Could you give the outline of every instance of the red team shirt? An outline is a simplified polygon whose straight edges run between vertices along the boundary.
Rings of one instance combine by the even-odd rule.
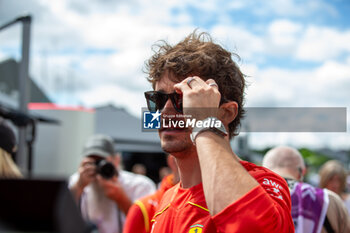
[[[165,193],[157,211],[153,218],[152,233],[200,233],[229,232],[255,233],[259,232],[274,233],[294,233],[294,227],[291,215],[291,201],[288,186],[284,179],[267,169],[248,162],[240,162],[249,173],[253,177],[257,180],[260,185],[254,188],[242,197],[228,206],[219,213],[213,216],[210,215],[205,200],[202,183],[188,189],[181,188],[179,183]]]
[[[156,212],[157,208],[162,197],[166,191],[175,185],[174,180],[174,175],[172,174],[165,177],[162,181],[159,189],[155,193],[145,197],[138,200],[133,204],[129,210],[124,226],[123,233],[148,233],[151,231],[152,221],[151,223],[152,218]]]

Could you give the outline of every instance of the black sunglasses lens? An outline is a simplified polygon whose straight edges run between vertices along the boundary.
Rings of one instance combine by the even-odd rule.
[[[151,99],[152,93],[150,92],[145,92],[144,94],[146,99],[147,105],[149,111],[153,112],[155,108],[155,101],[154,103]]]
[[[157,110],[160,110],[161,111],[164,107],[168,99],[168,95],[164,93],[158,92],[155,95],[155,101]]]
[[[157,108],[156,103],[149,99],[147,102],[149,111],[154,112],[155,112]]]
[[[168,94],[160,92],[154,91],[148,91],[150,92],[145,92],[145,96],[147,101],[148,110],[153,112],[159,110],[161,111],[164,107],[169,97],[170,97],[172,103],[176,111],[182,113],[182,97],[180,94],[173,92],[175,93]]]
[[[168,98],[168,95],[160,92],[152,91],[154,92],[146,92],[145,95],[147,101],[148,109],[153,112],[158,110],[162,110],[164,107]]]
[[[181,114],[183,109],[182,100],[182,95],[181,95],[177,93],[173,93],[168,95],[170,96],[170,97],[174,107],[176,111],[180,112]]]

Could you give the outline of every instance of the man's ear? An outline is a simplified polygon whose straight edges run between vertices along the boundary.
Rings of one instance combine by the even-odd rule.
[[[307,168],[305,167],[302,168],[301,176],[301,180],[302,182],[307,172]]]
[[[306,167],[302,168],[303,167],[298,167],[298,171],[297,178],[298,181],[303,181],[304,177],[306,173]]]
[[[307,172],[307,168],[305,166],[302,170],[302,175],[305,176]]]
[[[238,113],[238,104],[234,101],[229,101],[231,102],[224,103],[220,105],[218,113],[218,119],[219,119],[227,126],[235,119]]]

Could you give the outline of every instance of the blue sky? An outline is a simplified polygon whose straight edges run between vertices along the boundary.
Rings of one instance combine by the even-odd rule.
[[[110,103],[123,107],[136,116],[140,116],[141,107],[146,106],[142,93],[150,88],[142,71],[145,60],[151,56],[151,47],[157,40],[165,39],[175,44],[196,28],[210,33],[216,41],[231,51],[236,52],[242,58],[238,63],[242,70],[248,77],[249,86],[246,91],[246,106],[255,107],[345,107],[350,108],[350,18],[350,0],[311,0],[307,1],[293,0],[280,0],[262,1],[254,0],[218,1],[159,1],[136,0],[132,1],[92,0],[87,4],[84,0],[62,0],[58,1],[36,0],[0,0],[0,25],[26,12],[33,15],[30,74],[54,101],[60,104],[77,104],[89,107]],[[252,143],[257,146],[280,144],[328,146],[340,148],[349,148],[349,133],[334,133],[332,134],[297,134],[279,135],[276,141],[276,135],[251,134]],[[0,32],[0,60],[12,56],[19,57],[19,26],[5,32]]]

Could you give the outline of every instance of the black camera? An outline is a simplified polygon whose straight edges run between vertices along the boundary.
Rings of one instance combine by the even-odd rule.
[[[101,175],[104,179],[110,179],[114,176],[118,176],[118,172],[114,165],[110,162],[104,159],[100,159],[95,161],[96,167],[96,172]]]

